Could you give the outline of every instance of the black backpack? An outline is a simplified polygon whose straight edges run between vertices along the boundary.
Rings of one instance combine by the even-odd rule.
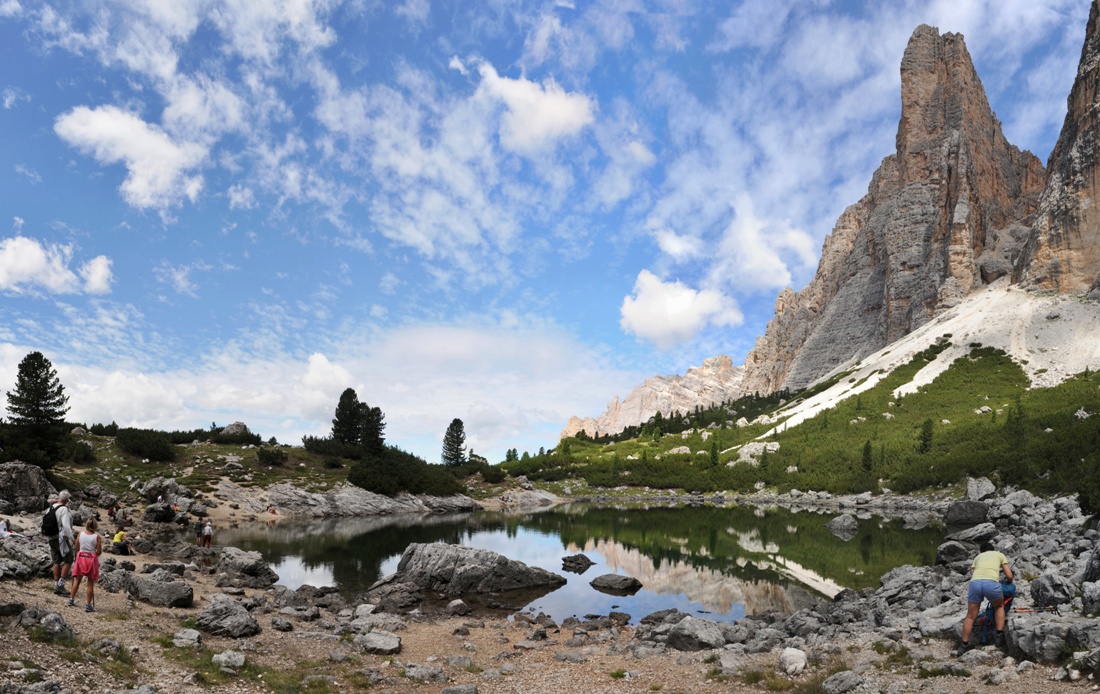
[[[49,537],[55,537],[59,535],[60,529],[56,513],[58,505],[51,505],[43,515],[42,519],[41,530],[42,535]]]

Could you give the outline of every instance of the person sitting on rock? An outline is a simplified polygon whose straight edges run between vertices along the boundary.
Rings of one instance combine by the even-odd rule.
[[[131,542],[126,537],[125,531],[121,528],[119,528],[112,541],[113,548],[116,554],[123,555],[131,555]]]
[[[1000,582],[1000,574],[1002,570],[1009,584],[1014,580],[1012,571],[1004,554],[995,550],[991,542],[985,541],[980,546],[980,553],[972,564],[973,575],[969,584],[967,613],[963,623],[962,636],[962,651],[970,649],[970,638],[974,623],[979,613],[983,599],[989,600],[990,604],[994,609],[995,631],[995,644],[1000,647],[1004,645],[1004,632],[1005,622],[1004,599]]]

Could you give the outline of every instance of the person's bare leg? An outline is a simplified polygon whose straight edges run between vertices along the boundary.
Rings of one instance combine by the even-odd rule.
[[[963,643],[969,643],[974,621],[977,617],[980,609],[980,603],[974,603],[968,602],[967,614],[963,622],[962,639]]]
[[[73,579],[71,588],[70,593],[70,602],[75,601],[75,597],[78,592],[79,587],[83,577],[78,576]]]

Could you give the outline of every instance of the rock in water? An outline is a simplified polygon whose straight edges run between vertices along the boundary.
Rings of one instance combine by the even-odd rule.
[[[1012,261],[1027,235],[1046,176],[1038,158],[1009,144],[989,105],[961,35],[940,33],[934,27],[920,26],[913,32],[901,63],[902,115],[898,128],[896,154],[886,157],[873,177],[866,196],[843,213],[824,245],[815,278],[799,293],[787,288],[777,297],[775,317],[747,357],[742,392],[770,393],[785,387],[793,390],[805,387],[844,362],[859,359],[904,336],[976,289],[1010,272]]]
[[[376,584],[371,590],[389,583],[411,584],[422,590],[454,596],[490,593],[541,587],[559,587],[566,583],[566,578],[537,567],[531,567],[488,550],[438,543],[412,543],[404,552],[395,573]]]
[[[858,533],[859,528],[857,519],[850,514],[845,513],[832,520],[825,524],[826,529],[827,529],[836,536],[846,541],[853,539]]]
[[[570,556],[564,557],[562,560],[564,571],[582,574],[595,563],[585,555],[579,554]]]
[[[594,579],[589,583],[593,588],[604,593],[620,596],[632,595],[643,587],[641,582],[636,578],[614,574],[605,574]]]

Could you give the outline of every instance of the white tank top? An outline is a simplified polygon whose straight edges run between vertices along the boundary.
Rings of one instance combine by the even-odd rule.
[[[95,553],[97,547],[98,535],[97,533],[89,533],[86,531],[82,531],[78,536],[78,550]]]

